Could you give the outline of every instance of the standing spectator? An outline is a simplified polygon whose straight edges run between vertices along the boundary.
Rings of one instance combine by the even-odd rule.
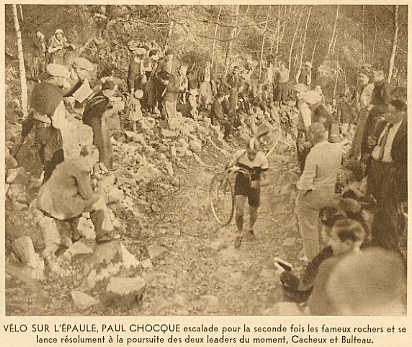
[[[369,75],[365,72],[366,73],[361,73],[359,77],[361,85],[359,93],[359,100],[357,108],[359,109],[358,120],[355,134],[352,143],[351,149],[348,156],[357,159],[361,159],[361,150],[362,140],[369,112],[373,106],[371,104],[372,93],[374,88],[374,84],[370,80]]]
[[[164,95],[164,83],[162,82],[162,78],[158,78],[160,73],[164,77],[166,76],[165,73],[169,76],[174,75],[176,76],[180,65],[179,61],[174,57],[174,53],[171,49],[167,49],[165,53],[165,57],[159,61],[156,68],[152,72],[152,76],[156,76],[156,79],[154,81],[155,103],[160,108],[162,108],[161,102]]]
[[[119,112],[119,106],[118,101],[115,97],[116,89],[117,89],[115,83],[111,80],[106,80],[102,86],[102,91],[93,97],[86,105],[83,117],[83,123],[90,126],[93,131],[93,144],[99,149],[99,161],[103,163],[108,170],[113,170],[113,151],[110,136],[109,129],[107,125],[107,119],[115,112]]]
[[[65,59],[64,61],[66,49],[70,49],[75,50],[75,45],[67,43],[67,39],[64,35],[63,30],[57,28],[54,35],[49,39],[48,46],[47,50],[49,54],[49,63],[52,63],[64,65],[65,63]]]
[[[156,79],[155,72],[157,68],[159,56],[159,51],[155,50],[150,50],[148,59],[145,63],[145,70],[147,82],[145,86],[144,92],[144,96],[142,102],[142,106],[146,109],[151,113],[155,113],[156,105],[157,107],[157,102],[155,90],[155,81]]]
[[[352,125],[356,123],[356,119],[357,117],[356,113],[354,109],[349,102],[349,98],[345,95],[341,95],[340,102],[337,109],[337,120],[339,124],[340,128],[340,131],[342,135],[346,136]]]
[[[187,68],[189,68],[185,65],[181,65],[181,66],[178,71],[178,76],[177,74],[179,91],[178,102],[181,104],[186,104],[187,100],[188,85]]]
[[[311,145],[309,142],[309,138],[308,133],[311,122],[312,115],[309,106],[305,101],[303,97],[304,94],[307,90],[307,86],[303,84],[297,84],[294,88],[296,93],[296,97],[298,112],[297,135],[296,141],[297,151],[297,155],[298,165],[302,174],[305,164],[306,157],[309,152]]]
[[[279,97],[278,99],[279,103],[279,107],[281,103],[282,104],[285,105],[287,100],[288,92],[289,72],[284,63],[283,61],[279,62],[279,69],[277,72],[277,78]]]
[[[199,90],[199,96],[200,106],[204,108],[207,108],[212,102],[212,94],[213,96],[212,87],[212,72],[211,65],[210,61],[207,61],[205,66],[204,69],[200,69],[199,74],[199,79],[200,83]]]
[[[297,84],[300,83],[304,84],[309,87],[310,90],[312,79],[312,64],[309,62],[305,62],[304,67],[298,70],[296,75],[295,80]]]
[[[310,128],[310,133],[315,144],[307,155],[304,170],[297,184],[298,193],[295,210],[299,224],[299,231],[303,239],[304,258],[310,261],[319,253],[319,240],[318,221],[320,209],[330,204],[333,199],[337,175],[342,161],[342,152],[338,144],[330,143],[327,140],[327,132],[323,125],[319,124],[313,124]]]
[[[167,73],[166,71],[162,71],[162,74],[165,74],[165,79],[162,78],[163,81],[166,81],[168,76],[168,81],[162,97],[162,111],[163,117],[167,120],[169,125],[176,117],[177,110],[176,109],[177,100],[179,95],[179,92],[183,90],[179,85],[179,76],[175,75],[169,75],[171,76],[166,75]]]
[[[67,88],[69,84],[68,79],[71,73],[64,66],[56,64],[49,64],[46,69],[46,78],[34,87],[31,96],[30,105],[33,110],[23,124],[22,133],[22,140],[26,137],[33,128],[35,129],[34,135],[34,139],[38,149],[41,162],[44,168],[44,183],[48,180],[57,164],[61,163],[64,159],[63,146],[60,129],[66,125],[66,110],[63,100],[63,88]]]
[[[400,204],[407,201],[407,116],[407,106],[404,101],[397,99],[391,102],[383,115],[385,122],[379,123],[375,132],[378,136],[372,148],[371,159],[367,169],[367,194],[373,196],[376,200],[377,204],[377,208],[385,211],[390,215],[393,225],[397,228],[398,218],[398,208]]]
[[[374,88],[372,92],[371,101],[371,105],[373,105],[369,112],[364,131],[362,143],[362,149],[361,149],[363,158],[365,161],[369,158],[371,148],[368,144],[368,138],[373,136],[373,132],[377,123],[378,123],[381,118],[383,113],[386,111],[391,100],[390,91],[390,86],[386,79],[386,72],[383,66],[378,65],[373,68],[373,72]]]
[[[133,95],[136,90],[143,90],[146,83],[146,75],[144,65],[144,57],[147,51],[143,48],[137,48],[132,52],[132,56],[129,65],[127,81],[129,94]]]
[[[68,102],[73,108],[74,114],[75,112],[77,118],[81,119],[84,109],[86,103],[89,98],[93,95],[94,91],[91,89],[89,81],[91,74],[94,69],[94,65],[86,58],[79,57],[74,59],[71,66],[71,81],[70,79],[71,87],[67,90],[65,90],[64,96]]]
[[[39,31],[38,30],[36,34],[36,38],[33,42],[33,46],[34,50],[33,55],[33,78],[37,80],[38,80],[40,75],[45,71],[46,59],[47,48],[46,46],[45,35]]]

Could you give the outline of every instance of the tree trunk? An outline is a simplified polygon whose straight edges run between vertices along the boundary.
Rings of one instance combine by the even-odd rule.
[[[364,15],[365,7],[366,6],[362,5],[362,63],[365,63],[365,32]]]
[[[374,6],[374,28],[375,26],[374,38],[372,50],[372,61],[376,60],[375,59],[376,39],[377,41],[377,21],[376,10],[376,6]]]
[[[18,55],[19,61],[19,67],[21,87],[21,97],[22,109],[25,119],[27,115],[28,100],[27,87],[24,60],[22,42],[21,34],[18,17],[17,5],[12,5],[15,29],[17,38]]]
[[[339,73],[339,63],[338,59],[339,57],[339,48],[338,51],[336,55],[336,75],[334,89],[333,94],[333,96],[336,100],[336,94],[338,81]]]
[[[319,40],[320,35],[320,31],[318,31],[318,33],[316,37],[315,43],[313,48],[311,58],[311,63],[313,67],[313,65],[314,55],[316,50],[317,44]]]
[[[302,66],[304,51],[306,39],[307,31],[308,27],[308,23],[311,15],[312,5],[309,9],[308,16],[306,21],[304,35],[303,40],[301,53],[300,64],[299,66]]]
[[[333,43],[336,31],[337,24],[339,12],[339,6],[337,6],[337,8],[335,20],[334,27],[331,38],[329,43],[328,52],[327,50],[327,55],[328,57],[331,51],[332,45],[332,43]]]
[[[393,20],[394,34],[392,44],[392,50],[389,62],[388,78],[387,79],[389,83],[390,83],[393,72],[394,66],[395,57],[397,48],[398,37],[399,25],[398,21],[399,9],[399,5],[395,5],[394,8]]]
[[[294,43],[299,27],[301,18],[303,13],[303,6],[302,9],[301,9],[297,25],[293,36],[290,48],[289,54],[289,58],[288,67],[289,71],[291,70],[291,66],[292,54]]]
[[[211,63],[212,69],[214,66],[215,72],[216,74],[217,70],[217,61],[215,61],[216,42],[218,28],[220,24],[216,24],[214,35],[214,38],[212,52],[212,59]],[[217,23],[219,23],[220,18],[222,10],[222,5],[220,5],[219,12],[217,20]]]
[[[239,15],[239,11],[240,5],[236,5],[234,9],[235,15],[235,22],[236,24],[233,29],[231,33],[231,38],[229,42],[228,49],[226,54],[225,65],[225,74],[226,76],[229,69],[229,62],[231,54],[233,43],[237,33],[238,19]],[[232,21],[233,23],[233,18]]]
[[[262,66],[264,51],[265,39],[267,32],[268,22],[270,14],[271,5],[269,5],[268,13],[267,14],[264,32],[262,38],[261,52],[260,56],[259,69],[259,80],[261,80]]]

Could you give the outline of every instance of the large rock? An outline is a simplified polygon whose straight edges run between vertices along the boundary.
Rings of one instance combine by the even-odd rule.
[[[35,269],[38,265],[38,259],[36,255],[32,241],[32,239],[28,236],[22,236],[14,241],[12,247],[15,254],[20,261],[24,264],[26,264]]]
[[[20,167],[16,168],[7,170],[7,174],[6,183],[11,184],[20,184],[26,186],[30,183],[30,176],[29,174],[24,167]]]
[[[163,129],[162,128],[161,133],[164,138],[175,138],[177,137],[177,133],[174,131],[167,129]]]
[[[99,304],[99,300],[96,299],[82,292],[75,290],[74,289],[71,293],[74,305],[78,308],[82,310],[85,310],[95,305]]]
[[[131,131],[125,131],[126,136],[129,140],[130,139],[135,142],[140,142],[138,143],[144,144],[146,143],[145,136],[143,133],[138,133]]]
[[[7,148],[6,147],[5,154],[5,172],[9,172],[7,171],[11,169],[17,168],[19,164],[18,163],[16,159],[10,154]]]
[[[131,277],[112,277],[109,282],[106,291],[109,298],[110,303],[115,306],[128,307],[135,305],[141,302],[146,291],[147,282],[142,278],[137,276],[133,278]]]
[[[79,254],[89,254],[93,253],[93,250],[89,247],[87,246],[83,243],[79,241],[79,242],[74,243],[72,246],[67,249],[63,255],[66,259],[70,259],[75,256]]]
[[[191,139],[189,143],[189,147],[192,152],[198,153],[202,151],[202,144],[200,140],[197,140]]]
[[[151,246],[147,246],[147,248],[149,255],[150,259],[155,259],[161,257],[167,250],[166,248],[158,245],[149,245]]]
[[[146,163],[137,170],[136,175],[136,179],[140,182],[148,183],[156,180],[160,175],[160,171],[151,164],[146,162]]]
[[[86,289],[92,289],[100,281],[108,279],[119,274],[122,269],[130,269],[135,268],[139,265],[139,261],[132,255],[120,241],[115,241],[100,245],[99,245],[92,256],[88,269],[89,272],[86,275]]]

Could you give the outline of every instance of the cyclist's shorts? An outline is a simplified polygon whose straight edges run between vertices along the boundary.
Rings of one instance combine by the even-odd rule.
[[[255,207],[259,207],[260,203],[260,188],[255,189],[250,187],[250,182],[248,178],[244,175],[242,174],[238,174],[237,173],[235,182],[234,195],[240,195],[247,196],[248,200],[249,206]]]

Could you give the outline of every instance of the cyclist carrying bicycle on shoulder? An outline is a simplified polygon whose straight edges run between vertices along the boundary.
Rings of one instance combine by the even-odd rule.
[[[249,207],[250,223],[248,232],[244,233],[248,236],[253,236],[254,234],[253,228],[257,218],[257,213],[260,202],[260,188],[261,178],[268,169],[268,161],[265,155],[260,150],[260,145],[258,140],[254,137],[252,137],[245,147],[247,148],[236,151],[231,161],[228,166],[229,167],[234,165],[244,170],[244,172],[238,172],[236,176],[234,193],[235,217],[237,227],[237,231],[240,235],[235,238],[235,247],[239,249],[243,237],[244,209],[246,198],[248,198]]]

